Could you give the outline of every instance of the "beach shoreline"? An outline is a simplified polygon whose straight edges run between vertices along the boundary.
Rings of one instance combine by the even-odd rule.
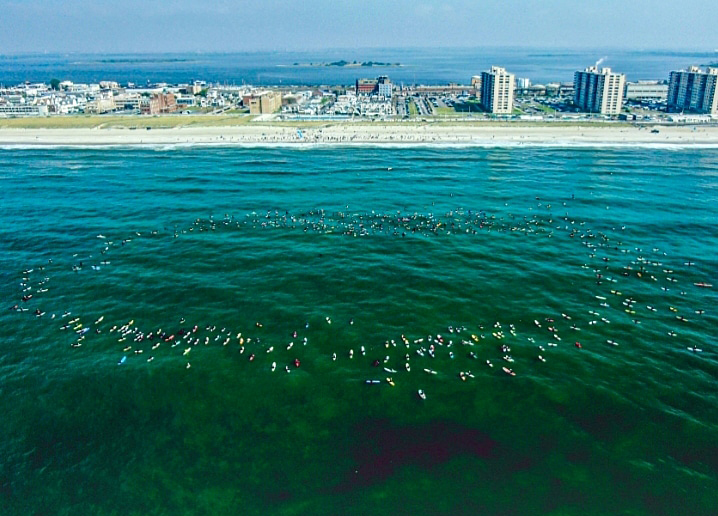
[[[411,123],[370,123],[329,122],[319,125],[309,125],[285,123],[249,123],[231,126],[188,126],[144,128],[115,127],[75,128],[16,128],[0,127],[0,147],[125,146],[180,145],[264,146],[281,145],[299,146],[314,145],[375,145],[490,146],[687,146],[718,147],[718,126],[641,126],[626,124],[607,125],[575,124],[552,126],[548,124],[521,124]]]

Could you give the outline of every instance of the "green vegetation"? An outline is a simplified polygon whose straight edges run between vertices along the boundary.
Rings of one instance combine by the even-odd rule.
[[[585,121],[529,121],[515,120],[515,121],[493,118],[465,119],[460,122],[450,121],[443,121],[439,119],[432,121],[432,125],[453,126],[469,127],[476,126],[507,127],[515,128],[522,127],[540,128],[545,127],[550,128],[583,126],[592,128],[597,127],[607,127],[616,128],[633,126],[631,122],[601,121],[592,121],[589,126]]]
[[[0,119],[0,128],[38,129],[43,128],[49,129],[96,128],[114,128],[143,129],[147,127],[158,128],[171,128],[185,126],[233,126],[247,124],[253,117],[244,115],[221,114],[223,115],[171,115],[149,116],[136,115],[128,116],[108,116],[86,115],[46,117],[29,117],[5,119]]]
[[[545,113],[552,114],[556,113],[556,109],[553,108],[544,104],[536,102],[537,103],[532,104],[532,106],[536,109]]]
[[[416,105],[414,101],[414,99],[409,99],[408,108],[409,106],[409,114],[412,116],[418,115],[419,113],[418,107]]]
[[[455,103],[454,108],[457,112],[462,112],[479,113],[483,112],[478,99],[470,99],[463,103]]]
[[[461,111],[457,111],[452,107],[436,107],[433,114],[439,118],[461,118],[476,114],[476,112]]]
[[[367,62],[363,62],[362,61],[361,66],[365,67],[380,66],[400,66],[400,63],[391,63],[377,62],[369,61]]]
[[[243,125],[254,120],[254,116],[224,113],[220,115],[171,115],[149,116],[143,115],[115,116],[90,115],[39,117],[31,117],[0,119],[0,129],[37,129],[120,128],[142,130],[148,127],[157,129],[183,127],[229,127]],[[428,117],[405,121],[384,120],[379,123],[384,126],[396,125],[401,128],[410,125],[432,125],[469,127],[490,125],[494,127],[564,127],[580,125],[586,121],[517,121],[483,118],[470,118],[466,115],[477,114],[466,112],[452,113],[452,118],[463,117],[461,122],[442,120],[442,117]],[[377,122],[367,119],[350,122],[324,121],[298,121],[294,120],[278,121],[252,122],[253,126],[309,128],[328,127],[349,124],[353,126],[377,125]],[[589,127],[609,127],[632,126],[631,122],[603,121],[592,121]],[[410,115],[419,115],[416,106],[410,101],[409,106]]]
[[[50,82],[51,89],[54,90],[59,90],[59,85],[61,81],[60,80],[56,78],[52,78]]]

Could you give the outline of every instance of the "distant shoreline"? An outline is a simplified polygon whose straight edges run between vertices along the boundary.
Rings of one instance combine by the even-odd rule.
[[[699,147],[718,148],[718,126],[681,126],[639,127],[628,124],[602,125],[581,124],[553,125],[492,123],[476,124],[468,123],[363,123],[339,122],[302,124],[282,122],[265,123],[220,126],[180,126],[172,128],[132,129],[125,127],[93,128],[14,128],[0,127],[0,147],[147,146],[305,146],[310,145],[349,146],[362,145],[407,146],[466,146],[487,147],[510,146],[590,147],[600,146]]]

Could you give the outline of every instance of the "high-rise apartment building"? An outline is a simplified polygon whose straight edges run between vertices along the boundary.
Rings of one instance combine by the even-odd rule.
[[[718,68],[708,68],[706,72],[695,66],[691,66],[689,70],[671,71],[668,90],[667,107],[669,112],[680,112],[687,111],[710,114],[718,114]]]
[[[490,71],[482,72],[481,77],[481,90],[480,101],[483,109],[491,113],[500,114],[511,114],[513,110],[514,91],[515,83],[515,76],[507,72],[504,68],[493,66]]]
[[[610,68],[603,68],[599,71],[596,65],[577,72],[574,77],[574,96],[575,104],[584,112],[598,113],[612,115],[619,114],[622,107],[625,85],[625,75],[612,72]]]

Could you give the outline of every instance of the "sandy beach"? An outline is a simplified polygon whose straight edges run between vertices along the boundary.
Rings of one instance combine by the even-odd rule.
[[[377,144],[510,146],[519,145],[576,146],[618,145],[718,146],[718,126],[672,126],[640,127],[627,124],[605,125],[577,124],[552,126],[548,124],[471,124],[458,122],[454,124],[434,123],[330,123],[319,126],[255,123],[232,126],[184,126],[146,129],[122,127],[96,128],[0,128],[0,146],[87,146],[91,145],[114,146],[159,145],[227,145],[322,144],[334,145]]]

